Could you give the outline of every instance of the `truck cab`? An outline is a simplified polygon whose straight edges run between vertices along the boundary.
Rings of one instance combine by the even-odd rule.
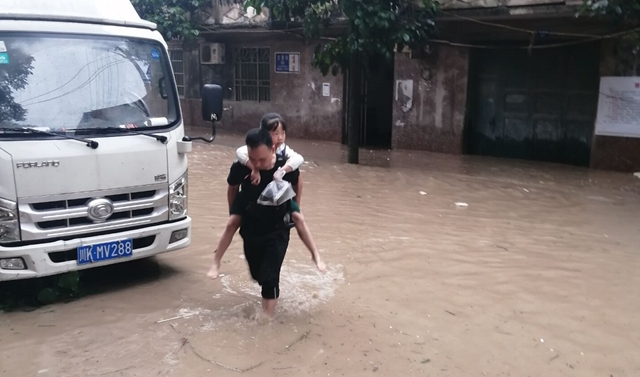
[[[192,142],[185,134],[179,99],[165,42],[154,24],[141,20],[129,0],[3,0],[0,9],[0,281],[39,277],[142,258],[187,247],[190,243],[191,220],[188,215],[188,155]],[[220,119],[223,100],[215,89],[208,108],[211,119]]]

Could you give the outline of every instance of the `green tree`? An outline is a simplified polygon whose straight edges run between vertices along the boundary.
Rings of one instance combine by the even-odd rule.
[[[179,39],[190,40],[197,36],[203,21],[210,15],[208,11],[211,5],[211,0],[132,0],[132,3],[141,18],[156,23],[160,32],[167,41],[174,39]]]
[[[578,13],[578,16],[598,18],[615,24],[622,25],[626,24],[629,32],[620,34],[614,41],[616,60],[616,73],[626,75],[635,75],[639,74],[640,60],[640,33],[638,29],[631,29],[637,26],[640,19],[640,0],[583,0],[583,4]]]
[[[616,19],[621,20],[637,22],[640,18],[640,0],[584,0],[582,8],[580,12],[582,14],[587,14],[592,16],[609,17],[611,16]]]
[[[361,67],[365,67],[365,74],[368,61],[381,56],[389,60],[393,59],[395,49],[400,50],[406,46],[417,49],[421,48],[436,31],[435,20],[438,9],[437,0],[245,0],[245,7],[250,6],[258,10],[264,7],[269,9],[272,20],[302,23],[304,36],[310,39],[314,39],[325,36],[330,25],[343,22],[347,30],[338,37],[317,45],[312,64],[326,76],[330,71],[333,75],[349,70],[349,84],[352,88],[357,86]],[[357,93],[352,93],[349,98],[349,163],[358,163],[359,133],[359,107],[361,101]]]

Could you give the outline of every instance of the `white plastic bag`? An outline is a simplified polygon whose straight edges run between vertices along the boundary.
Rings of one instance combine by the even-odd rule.
[[[274,176],[274,180],[268,184],[261,194],[257,201],[257,204],[269,206],[278,206],[286,202],[296,196],[292,186],[289,182],[282,180],[283,174],[276,174],[281,171],[279,169]]]

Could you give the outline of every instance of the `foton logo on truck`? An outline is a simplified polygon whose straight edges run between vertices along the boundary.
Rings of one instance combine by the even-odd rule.
[[[27,162],[20,162],[16,164],[16,168],[29,168],[50,167],[56,167],[60,166],[60,162],[56,160],[51,160],[53,161],[49,161]]]

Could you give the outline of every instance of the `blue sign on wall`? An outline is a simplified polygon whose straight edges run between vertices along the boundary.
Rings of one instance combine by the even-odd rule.
[[[275,73],[300,73],[300,53],[281,53],[275,52]]]

